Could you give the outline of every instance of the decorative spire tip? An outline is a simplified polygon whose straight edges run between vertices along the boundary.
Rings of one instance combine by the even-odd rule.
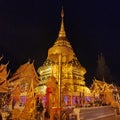
[[[61,15],[62,19],[64,16],[64,11],[62,6]]]
[[[64,15],[64,11],[62,6],[61,15],[61,19],[62,17],[61,23],[61,27],[59,33],[59,35],[57,36],[62,37],[66,37],[66,35],[64,27],[64,17],[63,19]]]

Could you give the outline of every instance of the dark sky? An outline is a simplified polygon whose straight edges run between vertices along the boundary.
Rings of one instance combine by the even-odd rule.
[[[66,33],[69,40],[81,64],[86,68],[87,72],[86,77],[86,81],[92,81],[93,77],[94,77],[97,63],[97,58],[100,53],[102,53],[104,57],[114,79],[113,83],[120,85],[119,77],[120,61],[120,49],[119,45],[120,37],[120,2],[115,1],[103,0],[72,0],[64,0],[62,4],[62,0],[0,0],[0,55],[4,54],[4,58],[1,63],[5,63],[10,60],[9,67],[12,71],[17,69],[20,65],[28,61],[28,59],[35,60],[35,65],[36,69],[43,64],[47,56],[47,50],[52,46],[55,41],[57,37],[60,26],[61,18],[60,14],[61,10],[61,5],[63,4],[65,16],[64,19]]]

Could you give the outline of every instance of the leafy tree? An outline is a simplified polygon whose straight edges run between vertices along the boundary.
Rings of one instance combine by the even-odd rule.
[[[106,64],[105,58],[104,58],[102,54],[98,56],[97,64],[96,77],[96,78],[100,80],[104,80],[108,83],[111,83],[112,79],[112,74],[111,76],[110,70]]]

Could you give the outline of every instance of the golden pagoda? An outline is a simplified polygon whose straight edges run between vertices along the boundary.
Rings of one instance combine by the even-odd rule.
[[[80,63],[77,58],[69,41],[67,38],[64,26],[64,13],[62,8],[61,17],[61,25],[58,36],[54,44],[48,51],[48,55],[46,60],[43,65],[38,68],[39,77],[40,81],[39,91],[42,91],[42,93],[46,93],[46,86],[47,82],[51,76],[55,76],[54,77],[56,80],[59,88],[60,86],[60,94],[62,94],[62,99],[64,95],[68,95],[73,96],[77,95],[78,97],[80,94],[80,93],[88,91],[88,90],[85,84],[85,78],[84,76],[86,72],[86,70]]]

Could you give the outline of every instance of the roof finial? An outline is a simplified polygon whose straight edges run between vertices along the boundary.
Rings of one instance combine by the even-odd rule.
[[[61,23],[61,27],[59,33],[59,37],[66,37],[66,35],[64,27],[64,11],[62,6],[61,15],[61,19],[62,17]]]
[[[62,20],[64,16],[64,11],[62,6],[61,14]]]
[[[0,62],[2,60],[3,56],[3,54],[0,58]]]

